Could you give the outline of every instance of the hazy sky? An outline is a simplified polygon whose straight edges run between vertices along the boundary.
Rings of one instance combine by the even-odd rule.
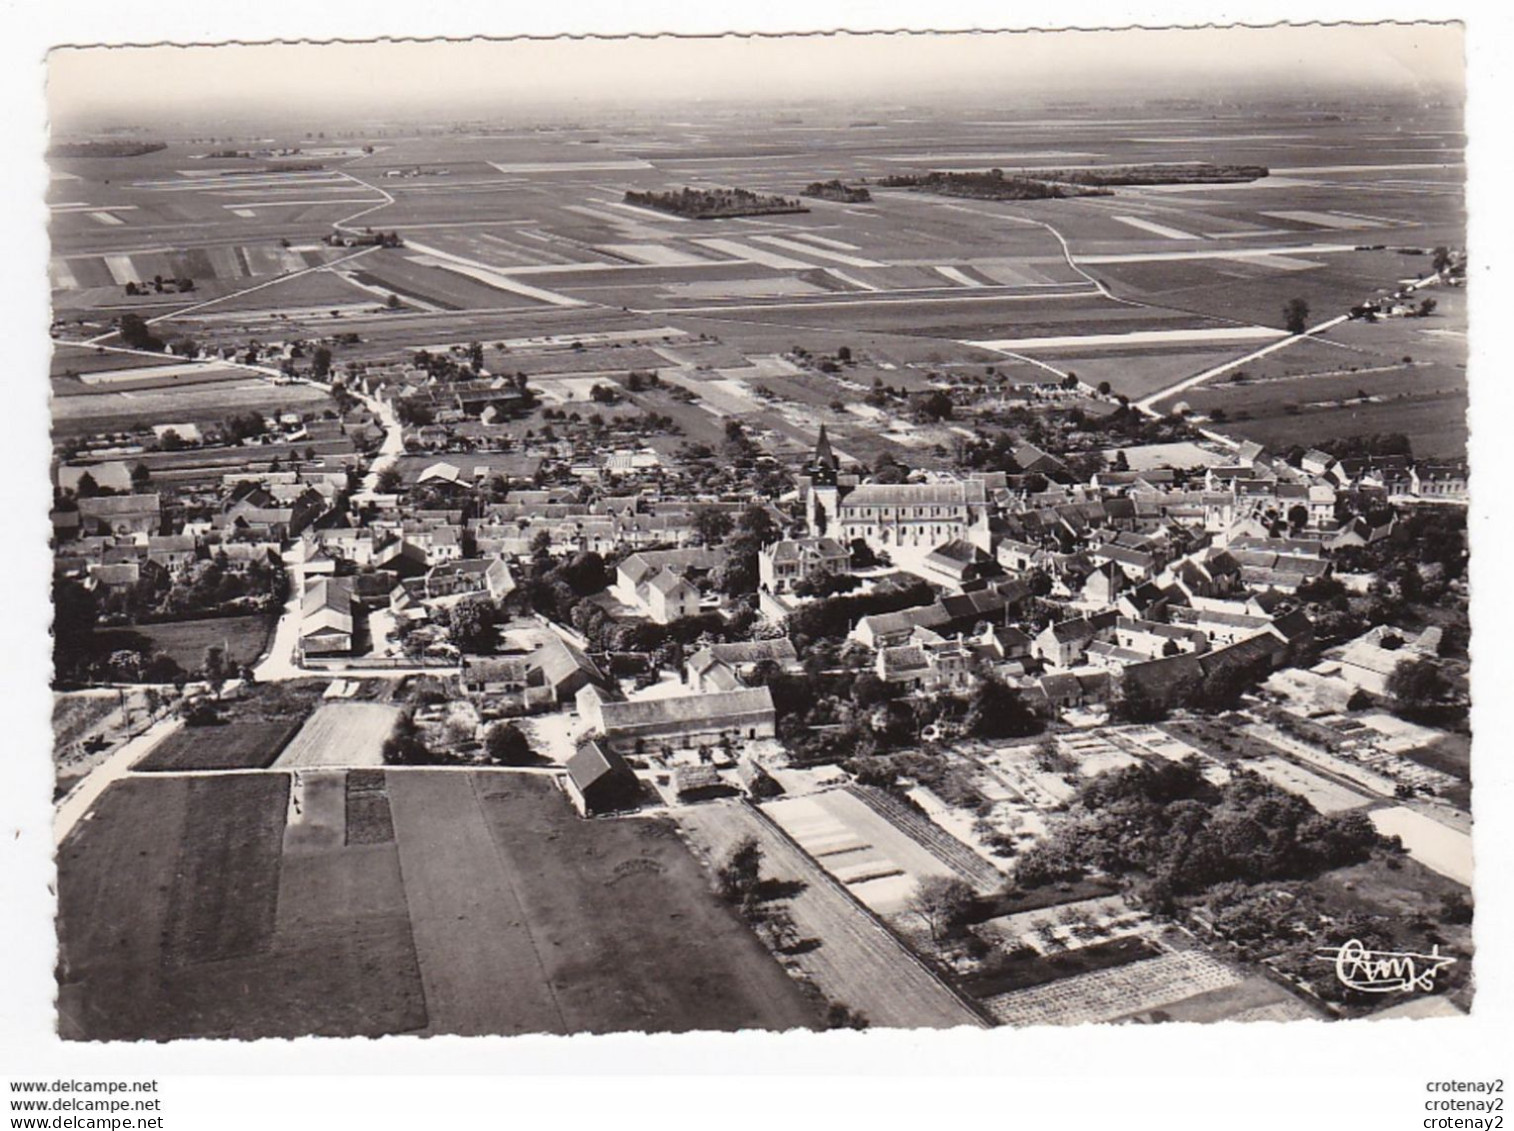
[[[655,102],[674,97],[718,100],[886,99],[895,103],[919,96],[1106,93],[1123,88],[1158,94],[1247,92],[1264,85],[1303,88],[1361,86],[1442,92],[1462,86],[1463,31],[1458,26],[1408,26],[1104,32],[1041,32],[993,35],[848,36],[808,39],[758,39],[336,44],[175,48],[59,49],[49,57],[49,102],[56,128],[80,128],[91,123],[297,114],[338,113],[368,118],[507,110],[511,104]]]

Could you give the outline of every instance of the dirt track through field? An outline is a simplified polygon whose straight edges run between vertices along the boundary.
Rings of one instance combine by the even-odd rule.
[[[983,1021],[920,964],[886,930],[843,893],[825,873],[773,827],[740,801],[687,807],[678,811],[678,820],[702,856],[719,862],[741,837],[755,836],[763,851],[763,877],[804,884],[803,890],[787,901],[801,939],[819,939],[821,945],[797,956],[795,961],[832,1001],[842,1002],[866,1015],[874,1026],[897,1028],[942,1028],[983,1025]]]

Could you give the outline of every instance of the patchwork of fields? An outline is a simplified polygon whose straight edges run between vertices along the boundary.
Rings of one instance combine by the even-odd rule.
[[[60,1031],[73,1040],[420,1033],[499,1034],[809,1027],[813,1008],[747,929],[714,897],[695,861],[663,819],[581,822],[550,779],[521,773],[392,771],[306,771],[294,789],[286,774],[125,780],[112,787],[60,848]]]
[[[302,170],[267,161],[209,159],[182,145],[126,162],[68,159],[52,189],[55,294],[75,318],[129,302],[150,302],[155,313],[211,298],[186,324],[251,336],[296,327],[310,332],[334,310],[365,319],[356,357],[378,356],[395,340],[369,310],[396,295],[403,319],[456,326],[455,341],[513,338],[518,320],[583,311],[589,322],[649,312],[656,321],[734,341],[755,338],[759,353],[843,341],[919,339],[940,360],[982,356],[966,342],[998,343],[1006,363],[1016,353],[1138,400],[1244,354],[1282,326],[1283,304],[1300,297],[1318,322],[1428,269],[1426,248],[1464,243],[1459,123],[1450,115],[1431,111],[1397,122],[1394,144],[1385,150],[1371,121],[1276,118],[1261,112],[1154,120],[1148,130],[1113,130],[1093,119],[895,123],[878,130],[788,126],[757,118],[724,145],[674,127],[656,141],[606,127],[589,147],[575,132],[387,139],[374,153],[338,148]],[[1062,153],[1081,166],[1189,159],[1268,165],[1273,174],[1251,183],[1121,187],[1113,196],[1010,202],[953,199],[876,186],[877,177],[932,168],[1034,168]],[[808,212],[699,223],[623,203],[624,192],[725,179],[756,191],[794,195],[814,178],[874,181],[872,201],[853,205],[807,199]],[[1444,311],[1446,375],[1417,392],[1411,412],[1375,405],[1365,413],[1337,404],[1306,411],[1308,436],[1382,428],[1412,418],[1427,421],[1427,455],[1453,452],[1464,438],[1453,422],[1464,396],[1464,311]],[[414,246],[364,253],[348,267],[310,271],[353,252],[318,242],[342,219],[400,233]],[[192,276],[202,294],[126,299],[126,280]],[[1273,438],[1293,424],[1253,405],[1242,434]]]

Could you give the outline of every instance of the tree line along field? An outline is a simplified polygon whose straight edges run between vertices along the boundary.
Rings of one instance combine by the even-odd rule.
[[[204,777],[133,777],[114,784],[59,848],[59,1010],[61,1035],[72,1040],[382,1035],[389,1033],[551,1033],[814,1027],[816,1009],[729,908],[717,901],[699,867],[664,818],[585,823],[547,776],[495,772],[371,770],[346,775],[307,770],[298,806],[291,806],[291,778],[280,772]]]

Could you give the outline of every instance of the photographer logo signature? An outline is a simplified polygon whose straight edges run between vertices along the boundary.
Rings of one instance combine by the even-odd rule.
[[[1418,990],[1429,992],[1434,990],[1436,974],[1456,961],[1455,957],[1441,954],[1437,943],[1429,954],[1369,950],[1359,940],[1353,939],[1338,947],[1321,948],[1316,954],[1320,960],[1334,962],[1339,981],[1346,987],[1368,993],[1391,993]]]

